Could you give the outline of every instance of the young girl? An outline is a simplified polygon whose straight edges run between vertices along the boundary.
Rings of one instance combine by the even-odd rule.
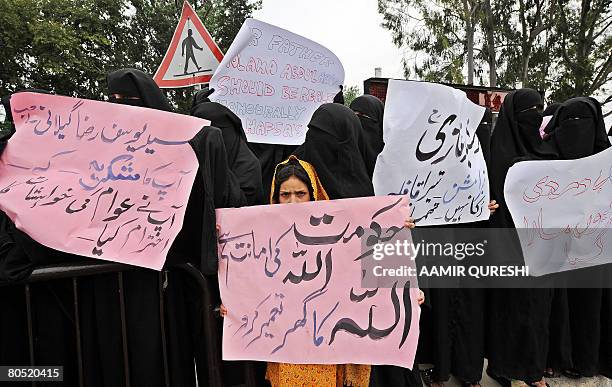
[[[332,387],[340,386],[365,387],[369,386],[370,378],[370,365],[325,365],[268,363],[266,377],[274,387],[303,386]],[[321,183],[312,165],[291,155],[290,158],[277,166],[272,182],[270,197],[271,204],[300,203],[319,200],[329,200],[328,195]],[[406,227],[414,228],[414,224],[410,218],[405,223]],[[221,314],[225,315],[228,311],[221,305]],[[425,300],[422,294],[418,301],[420,305]]]

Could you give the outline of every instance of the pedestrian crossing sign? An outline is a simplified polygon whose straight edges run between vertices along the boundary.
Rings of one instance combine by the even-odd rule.
[[[214,72],[223,58],[223,54],[212,38],[210,34],[189,3],[185,1],[183,5],[181,16],[167,51],[160,66],[154,76],[155,81],[160,88],[180,88],[209,82]]]

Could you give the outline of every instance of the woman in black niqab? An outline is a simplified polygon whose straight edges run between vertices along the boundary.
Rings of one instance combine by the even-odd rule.
[[[208,374],[205,357],[196,355],[203,352],[204,340],[202,333],[201,307],[199,292],[188,275],[172,268],[175,264],[190,263],[207,274],[216,273],[216,263],[215,208],[243,205],[244,201],[236,182],[232,183],[220,129],[205,127],[189,142],[198,159],[198,170],[188,203],[183,226],[169,251],[165,266],[169,269],[164,280],[166,346],[170,385],[196,386],[195,363],[200,384],[204,383]],[[164,349],[161,340],[160,309],[158,272],[144,269],[135,269],[125,272],[123,276],[126,308],[126,319],[130,357],[130,377],[132,385],[162,386],[165,380],[163,358]],[[86,385],[99,386],[122,385],[125,376],[122,361],[121,329],[116,295],[118,290],[115,275],[93,277],[84,287],[90,291],[82,296],[89,311],[83,322]],[[171,110],[170,105],[151,77],[135,69],[122,69],[108,75],[109,98],[111,102],[167,111]]]
[[[489,291],[489,314],[488,345],[489,373],[498,377],[505,378],[509,386],[509,379],[521,380],[529,384],[542,383],[547,358],[549,331],[549,317],[553,293],[552,289],[508,288],[494,288]],[[504,182],[509,169],[515,162],[532,159],[556,159],[556,153],[553,147],[543,141],[539,133],[539,128],[542,122],[542,99],[539,93],[531,89],[520,89],[506,95],[491,138],[491,157],[489,173],[492,199],[500,203],[500,208],[491,216],[491,227],[514,229],[514,224],[504,198]],[[505,231],[502,236],[500,230],[492,230],[489,247],[496,262],[519,265],[524,264],[517,232]]]
[[[304,144],[298,149],[301,159],[313,165],[319,176],[323,185],[331,199],[373,196],[374,192],[371,180],[368,176],[364,161],[359,150],[358,139],[361,128],[359,120],[353,111],[343,105],[327,103],[322,105],[314,112],[308,127]]]
[[[361,128],[358,142],[360,151],[364,160],[369,178],[372,179],[373,173],[377,158],[384,146],[383,135],[383,123],[384,105],[382,101],[373,95],[364,95],[354,99],[349,106],[357,115],[361,124]]]
[[[248,147],[245,133],[240,118],[228,108],[216,102],[200,102],[191,109],[191,115],[211,121],[211,125],[220,129],[223,136],[223,141],[225,145],[230,169],[236,177],[249,205],[255,205],[264,204],[264,199],[260,164],[258,159]]]
[[[172,111],[170,104],[161,90],[149,75],[139,70],[131,68],[125,68],[109,73],[107,79],[109,101],[133,106],[137,106],[166,111]]]
[[[601,107],[598,101],[591,97],[577,97],[564,102],[557,110],[546,129],[546,133],[550,135],[549,141],[555,146],[561,159],[567,160],[585,157],[595,154],[610,147],[610,142],[606,133],[604,120]]]
[[[564,319],[565,335],[560,338],[569,348],[570,361],[562,365],[571,364],[571,368],[564,369],[564,373],[570,377],[593,376],[599,373],[600,349],[604,358],[610,359],[610,348],[606,349],[605,339],[612,333],[612,319],[606,313],[607,309],[603,303],[608,298],[603,295],[611,289],[591,288],[570,288],[566,290],[567,313]],[[557,149],[561,160],[571,160],[590,156],[607,149],[611,146],[606,134],[603,116],[599,102],[591,97],[578,97],[569,100],[560,105],[546,130],[549,140]],[[577,270],[571,274],[573,279],[592,282],[610,279],[610,265]]]
[[[500,209],[491,217],[493,227],[514,227],[511,216],[505,202],[503,191],[505,179],[509,169],[515,162],[532,159],[556,159],[556,153],[553,146],[543,141],[539,134],[539,128],[542,122],[542,111],[543,103],[540,94],[532,89],[521,89],[509,93],[505,98],[497,119],[490,143],[491,161],[491,167],[489,171],[491,195],[500,205]]]

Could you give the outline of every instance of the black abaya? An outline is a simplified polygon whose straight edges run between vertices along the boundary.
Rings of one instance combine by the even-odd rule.
[[[487,350],[490,370],[493,374],[507,378],[521,380],[528,383],[538,382],[542,379],[546,365],[549,342],[549,317],[553,293],[552,289],[515,288],[517,289],[489,289],[488,313]],[[539,131],[542,120],[542,114],[539,110],[542,106],[541,96],[535,91],[530,89],[522,89],[509,93],[504,99],[491,140],[491,167],[489,171],[492,198],[501,205],[491,218],[491,227],[513,229],[514,224],[504,198],[504,183],[509,168],[517,161],[531,159],[554,159],[556,155],[554,149],[542,142]],[[503,240],[490,241],[498,263],[523,264],[514,260],[522,255],[518,235],[505,233]]]
[[[189,203],[184,225],[168,256],[167,265],[188,262],[210,274],[216,274],[217,259],[215,225],[215,208],[245,205],[246,202],[236,180],[231,178],[220,129],[208,127],[203,129],[190,142],[199,160],[199,171]],[[123,385],[125,374],[122,357],[121,328],[119,315],[117,274],[80,278],[78,282],[85,385],[111,387]],[[132,269],[123,275],[131,386],[162,386],[164,382],[159,303],[158,272],[144,269]],[[200,294],[186,287],[189,277],[171,270],[165,280],[167,351],[172,385],[195,386],[194,356],[204,353],[201,316]],[[66,385],[76,385],[73,302],[71,295],[60,282],[32,286],[32,305],[34,320],[37,364],[64,365]],[[7,241],[0,250],[0,278],[12,280],[24,279],[36,266],[73,261],[89,261],[85,258],[51,250],[33,241],[12,225],[0,229],[0,241]],[[137,71],[128,69],[109,74],[110,93],[134,98],[112,98],[117,102],[169,111],[169,105],[151,78]],[[0,328],[3,332],[0,344],[0,359],[2,364],[29,363],[21,360],[28,350],[22,346],[27,342],[27,335],[23,335],[24,310],[21,295],[11,310],[4,309],[3,316],[11,316],[10,321],[0,317]],[[205,358],[200,357],[197,364],[201,385],[205,384],[207,373]],[[24,292],[22,286],[16,289],[2,288],[0,298]]]
[[[421,329],[419,344],[419,360],[423,363],[428,363],[434,366],[431,376],[433,382],[444,382],[449,380],[452,374],[462,381],[476,384],[481,379],[484,360],[485,338],[485,296],[484,289],[478,288],[461,287],[460,282],[456,288],[435,288],[429,289],[428,294],[430,308],[423,308],[420,325]],[[487,109],[476,131],[483,157],[488,166],[490,156],[489,151],[492,115],[491,110]],[[446,233],[450,235],[448,228],[470,228],[470,240],[461,242],[477,243],[488,238],[483,234],[488,226],[488,221],[482,221],[473,223],[446,226]],[[459,232],[454,236],[458,237],[463,233]],[[472,260],[471,264],[478,264]]]
[[[606,134],[603,117],[599,103],[593,98],[580,97],[570,99],[559,106],[553,118],[546,129],[549,135],[549,141],[556,146],[560,159],[569,160],[590,156],[611,147]],[[601,317],[603,288],[591,288],[587,289],[571,288],[566,290],[567,316],[568,326],[563,333],[570,336],[561,337],[561,341],[569,341],[567,348],[571,348],[571,370],[585,376],[593,376],[597,374],[599,367],[600,339],[603,326]],[[583,277],[588,276],[589,280],[601,280],[602,276],[609,272],[609,268],[595,267],[578,270],[574,275]],[[564,369],[569,368],[567,364],[562,364]]]

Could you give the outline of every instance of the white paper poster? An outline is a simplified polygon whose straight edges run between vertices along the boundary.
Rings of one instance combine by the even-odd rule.
[[[344,81],[344,68],[334,53],[319,44],[291,32],[254,19],[247,19],[243,25],[210,82],[210,87],[216,90],[209,98],[226,106],[241,118],[246,135],[249,142],[298,145],[303,143],[308,124],[313,113],[323,103],[332,102]]]
[[[422,82],[389,80],[383,123],[385,146],[376,163],[373,180],[376,195],[410,195],[411,215],[419,225],[435,225],[471,222],[488,219],[489,185],[486,165],[476,131],[485,109],[469,101],[464,92],[444,85]]]
[[[505,198],[520,238],[525,262],[529,267],[530,275],[541,275],[603,264],[612,262],[612,170],[612,147],[595,155],[575,160],[539,161],[527,161],[518,163],[511,167],[507,175],[504,188]]]

